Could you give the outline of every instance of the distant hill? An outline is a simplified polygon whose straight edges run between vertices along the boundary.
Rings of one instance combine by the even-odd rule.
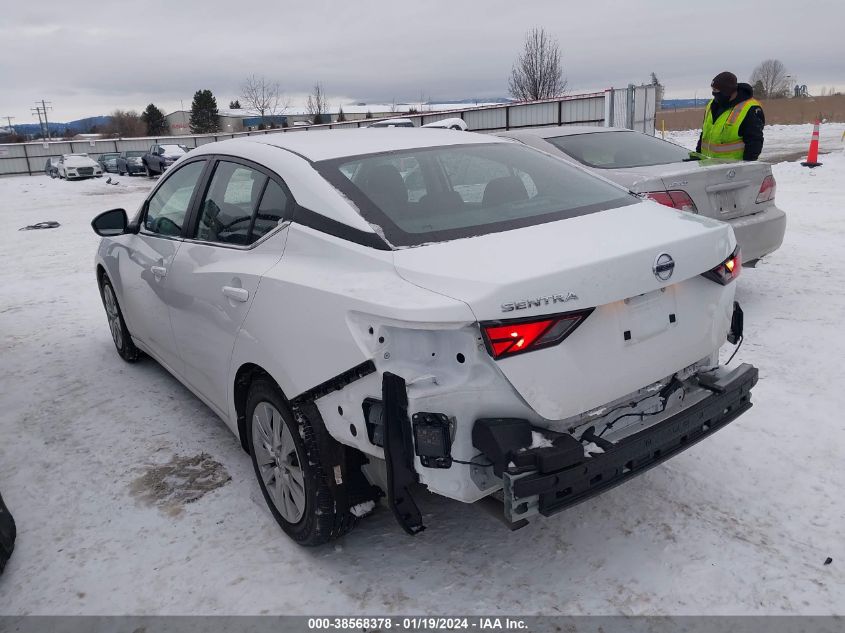
[[[68,122],[49,122],[49,128],[51,135],[56,135],[60,136],[64,135],[65,130],[71,130],[74,134],[85,133],[89,132],[94,125],[101,128],[111,122],[111,116],[95,116]],[[14,127],[17,133],[23,135],[40,135],[42,130],[40,124],[35,123],[31,124],[16,124]]]

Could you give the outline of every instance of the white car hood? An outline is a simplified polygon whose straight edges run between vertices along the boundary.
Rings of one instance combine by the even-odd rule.
[[[70,157],[63,161],[65,167],[77,168],[80,167],[97,167],[99,166],[97,162],[90,158],[82,157]]]

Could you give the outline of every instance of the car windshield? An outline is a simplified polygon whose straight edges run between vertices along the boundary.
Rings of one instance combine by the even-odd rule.
[[[168,154],[177,154],[179,155],[187,153],[188,150],[185,146],[172,144],[162,145],[160,146],[163,151]]]
[[[682,162],[691,158],[691,152],[683,147],[641,133],[620,131],[608,131],[546,138],[547,141],[579,162],[590,167],[605,169],[616,169],[648,166]]]
[[[387,240],[394,246],[410,246],[503,231],[575,217],[636,202],[635,198],[621,188],[594,177],[553,157],[516,143],[493,143],[489,144],[467,144],[415,149],[322,161],[314,165],[326,179],[352,200],[367,221],[381,228]]]

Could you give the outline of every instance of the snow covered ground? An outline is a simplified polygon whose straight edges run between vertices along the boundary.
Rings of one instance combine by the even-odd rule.
[[[0,614],[506,613],[511,614],[824,614],[845,612],[845,391],[842,380],[845,259],[845,154],[824,156],[824,166],[812,171],[790,162],[776,165],[779,204],[790,216],[784,247],[739,278],[738,297],[746,312],[746,341],[734,362],[752,362],[761,369],[753,409],[706,441],[623,486],[561,514],[512,533],[477,508],[419,493],[428,530],[414,538],[406,536],[383,507],[345,538],[322,549],[300,549],[281,532],[266,509],[248,458],[224,424],[152,360],[129,366],[115,354],[93,276],[92,263],[97,240],[88,223],[97,212],[118,206],[134,212],[151,185],[148,180],[121,178],[118,187],[96,180],[71,183],[40,177],[0,178],[0,488],[19,525],[18,546],[0,582]],[[59,229],[18,233],[18,227],[44,220],[59,220]]]
[[[813,131],[813,124],[801,125],[769,125],[764,128],[764,145],[761,155],[761,160],[775,161],[784,160],[794,160],[800,156],[805,158]],[[821,123],[820,128],[820,152],[824,153],[842,151],[845,146],[843,142],[843,133],[845,133],[845,123]],[[667,131],[664,138],[694,151],[700,134],[700,129],[679,131]],[[656,136],[661,137],[659,129]]]

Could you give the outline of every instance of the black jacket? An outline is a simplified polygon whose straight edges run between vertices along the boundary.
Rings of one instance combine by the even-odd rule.
[[[745,145],[743,160],[753,161],[758,158],[762,150],[764,140],[763,131],[765,119],[762,107],[756,106],[750,109],[740,126],[738,132]],[[737,97],[724,106],[720,106],[715,100],[711,108],[711,112],[714,123],[723,112],[732,109],[735,105],[753,97],[753,87],[746,83],[739,83],[737,87]],[[696,149],[698,153],[701,149],[701,134]]]

